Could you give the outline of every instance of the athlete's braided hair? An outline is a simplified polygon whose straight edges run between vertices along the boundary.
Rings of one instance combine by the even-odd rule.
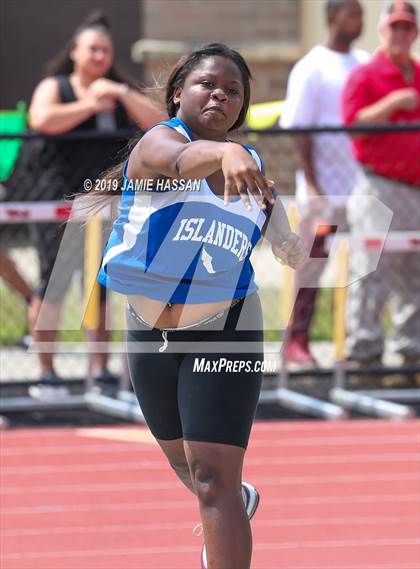
[[[167,81],[166,94],[166,106],[168,114],[170,118],[176,116],[178,108],[173,99],[175,91],[177,87],[182,87],[187,77],[195,68],[201,62],[209,57],[220,56],[230,60],[237,66],[241,74],[244,91],[244,100],[242,108],[237,120],[229,130],[234,130],[240,127],[244,122],[248,111],[250,100],[250,82],[252,77],[249,67],[239,52],[230,48],[226,45],[221,43],[210,43],[192,51],[188,54],[181,57],[174,67]]]

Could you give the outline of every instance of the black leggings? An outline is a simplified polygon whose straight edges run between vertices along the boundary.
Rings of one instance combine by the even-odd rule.
[[[127,338],[129,370],[134,389],[147,424],[155,437],[162,440],[173,440],[181,438],[185,440],[229,444],[246,448],[260,393],[262,377],[261,368],[264,356],[261,305],[257,294],[252,294],[221,314],[219,318],[187,330],[164,331],[152,328],[141,322],[131,307],[127,311],[128,332]]]

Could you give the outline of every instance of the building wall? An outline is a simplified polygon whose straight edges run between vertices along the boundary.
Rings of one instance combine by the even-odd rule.
[[[150,82],[157,82],[163,85],[170,68],[178,58],[192,47],[211,41],[222,41],[239,50],[246,59],[253,75],[253,102],[265,101],[284,98],[286,90],[287,80],[291,67],[301,54],[300,37],[301,15],[301,2],[293,0],[143,0],[143,38],[133,46],[133,56],[135,60],[144,64]],[[278,179],[281,171],[288,192],[292,192],[293,162],[290,158],[292,151],[290,141],[260,137],[254,143],[263,154],[268,174]],[[284,165],[279,168],[279,155],[288,156]]]
[[[143,39],[139,41],[133,50],[135,60],[145,62],[150,76],[160,75],[163,80],[162,69],[170,67],[180,55],[192,47],[211,41],[223,41],[236,48],[246,57],[255,78],[254,101],[263,101],[283,97],[287,77],[291,64],[299,54],[300,16],[300,3],[294,0],[143,0]]]
[[[0,109],[14,108],[20,99],[29,103],[33,90],[45,73],[45,63],[62,50],[76,29],[89,13],[98,8],[98,0],[69,0],[64,2],[55,0],[37,0],[33,2],[26,0],[0,0],[0,76],[1,80],[0,97]],[[139,38],[141,28],[139,26],[141,10],[141,0],[101,0],[100,6],[109,19],[115,43],[116,57],[122,68],[134,77],[139,77],[139,66],[132,63],[130,51],[133,42]]]
[[[143,13],[144,21],[144,37],[158,39],[180,39],[197,43],[216,40],[234,42],[239,41],[258,41],[265,38],[284,40],[288,39],[295,40],[299,32],[299,3],[294,0],[211,0],[145,0]]]

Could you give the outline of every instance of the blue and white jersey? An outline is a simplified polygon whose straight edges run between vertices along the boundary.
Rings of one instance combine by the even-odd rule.
[[[227,300],[248,295],[257,290],[250,258],[252,250],[260,238],[262,227],[266,219],[266,213],[261,210],[254,198],[250,196],[252,210],[248,211],[239,197],[225,206],[222,196],[217,196],[211,189],[205,179],[197,180],[162,180],[149,183],[142,181],[141,191],[126,175],[126,165],[123,172],[123,189],[118,217],[115,222],[104,255],[98,279],[101,284],[117,292],[129,295],[141,294],[152,299],[175,303],[204,303]],[[160,123],[181,133],[188,141],[192,141],[192,135],[187,125],[177,117],[168,121]],[[255,150],[246,147],[261,169],[263,164]]]

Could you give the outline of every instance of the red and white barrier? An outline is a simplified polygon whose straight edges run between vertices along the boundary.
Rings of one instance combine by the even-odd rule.
[[[0,203],[0,223],[4,224],[35,223],[58,223],[69,220],[71,214],[77,212],[77,202],[61,201],[44,201],[40,202],[8,202]],[[105,208],[101,211],[101,215],[104,219],[109,217],[109,208]],[[83,209],[80,209],[81,214],[83,214]]]
[[[420,231],[391,231],[388,233],[372,233],[368,235],[359,235],[355,236],[350,233],[339,233],[327,237],[327,248],[331,252],[335,250],[339,247],[340,241],[347,240],[351,251],[355,249],[373,250],[382,250],[388,252],[413,252],[420,251]]]
[[[356,249],[375,250],[382,249],[389,252],[393,251],[397,252],[411,252],[420,251],[420,231],[395,231],[387,234],[381,233],[372,233],[368,235],[362,235],[354,236],[350,233],[341,233],[329,236],[327,239],[327,247],[332,250],[336,248],[342,239],[348,240],[351,249]],[[13,223],[62,222],[67,220],[70,216],[74,203],[63,201],[43,201],[41,202],[10,202],[0,203],[0,223]],[[103,217],[108,217],[107,212],[103,212]]]
[[[64,201],[44,201],[42,202],[8,202],[0,204],[0,223],[29,223],[38,222],[62,222],[68,219],[72,209],[72,204]]]

